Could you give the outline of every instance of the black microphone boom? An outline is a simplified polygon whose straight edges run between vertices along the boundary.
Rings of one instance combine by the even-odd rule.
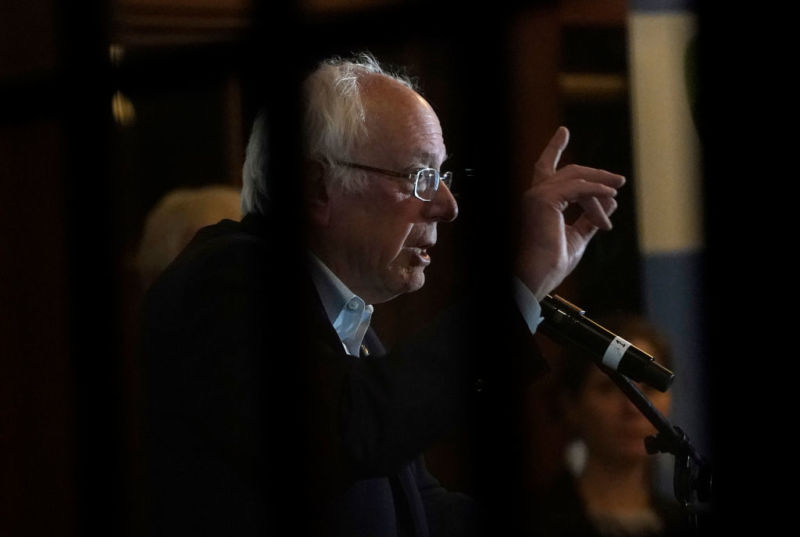
[[[541,302],[543,320],[540,325],[543,332],[555,340],[572,344],[588,352],[599,365],[607,367],[635,381],[643,382],[665,393],[674,379],[674,373],[656,362],[653,357],[586,317],[584,311],[558,296],[547,295]]]

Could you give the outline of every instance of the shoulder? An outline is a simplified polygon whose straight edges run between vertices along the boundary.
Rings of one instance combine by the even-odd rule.
[[[200,286],[210,290],[222,286],[233,290],[244,285],[251,288],[271,282],[284,281],[291,276],[293,280],[305,273],[305,256],[302,240],[283,229],[278,223],[257,215],[248,215],[241,221],[223,220],[216,224],[200,229],[186,247],[157,280],[152,294],[181,290],[185,291]]]
[[[224,326],[231,333],[240,333],[243,329],[258,334],[266,323],[292,317],[286,310],[301,301],[307,307],[311,286],[302,242],[291,242],[289,236],[282,236],[264,218],[247,218],[240,222],[226,220],[201,229],[187,246],[151,287],[145,299],[143,314],[144,326],[156,333],[195,332],[212,329],[219,334]]]
[[[253,262],[263,259],[276,247],[275,235],[265,222],[255,226],[247,219],[240,222],[224,220],[216,224],[202,228],[198,232],[170,267],[171,272],[183,272],[192,269],[223,267],[244,269],[252,266]]]

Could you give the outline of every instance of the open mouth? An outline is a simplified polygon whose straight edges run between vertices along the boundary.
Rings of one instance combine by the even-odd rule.
[[[413,247],[409,249],[412,254],[413,258],[417,261],[413,264],[426,266],[431,263],[431,258],[428,250],[429,246],[421,246],[419,247]]]

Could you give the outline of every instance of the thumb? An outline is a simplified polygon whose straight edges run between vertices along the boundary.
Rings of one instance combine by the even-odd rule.
[[[555,173],[562,154],[564,150],[567,146],[569,141],[569,130],[565,127],[561,126],[556,131],[541,154],[535,165],[536,167],[537,175],[542,175],[549,176]]]

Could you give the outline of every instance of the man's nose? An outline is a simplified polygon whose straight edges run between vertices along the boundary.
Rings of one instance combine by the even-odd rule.
[[[426,217],[434,221],[451,222],[458,216],[458,205],[450,189],[442,182],[431,201],[425,204],[426,213]]]

